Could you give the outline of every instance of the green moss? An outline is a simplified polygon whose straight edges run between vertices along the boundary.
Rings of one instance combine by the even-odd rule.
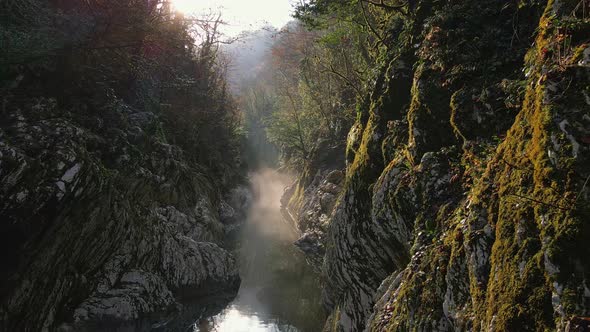
[[[339,325],[340,317],[341,313],[340,312],[340,308],[338,307],[333,310],[331,315],[327,319],[323,329],[323,332],[341,332],[342,330]]]
[[[551,281],[554,277],[546,274],[543,258],[544,252],[560,252],[567,251],[570,256],[556,258],[560,266],[567,266],[575,251],[556,249],[555,242],[543,248],[541,239],[551,239],[557,228],[567,225],[568,233],[578,235],[568,236],[570,243],[578,243],[582,233],[570,210],[572,196],[567,173],[555,167],[550,160],[546,149],[552,148],[551,134],[559,131],[553,119],[564,111],[559,106],[547,101],[547,77],[538,63],[547,63],[543,50],[556,35],[547,16],[551,11],[551,1],[545,16],[541,21],[541,27],[535,48],[527,56],[528,62],[536,69],[531,76],[522,111],[499,149],[494,161],[488,169],[488,181],[493,182],[499,194],[498,215],[496,222],[496,238],[491,257],[491,275],[485,303],[480,304],[488,310],[484,322],[493,322],[498,330],[535,330],[540,331],[556,328],[550,299],[552,290]],[[519,241],[514,227],[524,220],[536,220],[525,232],[526,240]],[[572,275],[559,273],[562,282],[572,282]],[[489,197],[485,188],[478,188],[480,195]],[[519,264],[525,264],[524,272],[519,271]],[[563,296],[561,300],[565,305],[569,301]],[[483,184],[479,187],[490,186]]]
[[[582,91],[588,91],[588,73],[576,66],[587,45],[571,36],[565,61],[548,53],[546,49],[555,48],[562,15],[572,13],[574,1],[564,1],[562,5],[570,9],[553,14],[554,1],[548,1],[543,17],[539,21],[537,1],[523,2],[518,6],[492,1],[478,2],[466,1],[438,8],[428,21],[422,37],[426,40],[419,51],[410,91],[408,118],[409,134],[407,149],[398,145],[394,152],[383,141],[386,122],[398,115],[399,106],[389,115],[383,114],[392,104],[376,90],[364,122],[362,140],[352,148],[354,155],[347,173],[347,193],[354,196],[354,204],[345,208],[354,215],[345,220],[365,228],[372,205],[370,191],[384,184],[374,181],[394,170],[400,172],[405,179],[388,191],[381,211],[373,211],[384,223],[389,209],[414,221],[411,258],[402,270],[402,283],[397,289],[389,289],[392,300],[375,314],[378,321],[390,309],[391,319],[383,323],[370,322],[376,330],[405,331],[434,329],[432,323],[444,318],[442,307],[447,286],[451,288],[459,309],[453,327],[460,330],[545,331],[555,330],[562,319],[589,315],[590,302],[582,296],[590,266],[590,232],[587,196],[580,194],[589,175],[587,166],[590,162],[586,147],[580,148],[574,157],[575,139],[587,134],[578,122],[588,112]],[[423,182],[433,170],[420,168],[419,162],[424,153],[457,143],[457,139],[464,143],[460,158],[450,158],[448,174],[459,176],[444,188],[450,196],[438,201]],[[530,43],[525,35],[515,47],[510,42],[513,33],[530,33],[537,22],[539,27],[534,47],[524,54]],[[473,109],[486,106],[491,124],[472,122]],[[556,292],[555,283],[564,289],[558,298],[565,314],[562,318],[552,305],[551,296]],[[476,29],[478,39],[469,44],[450,37],[468,35],[468,28]],[[572,34],[589,30],[586,25],[567,19]],[[471,12],[467,24],[453,16]],[[494,26],[493,31],[478,31],[480,24]],[[409,190],[417,192],[417,202],[410,202]],[[388,241],[384,246],[397,248],[395,241]],[[442,46],[452,39],[455,49]],[[518,72],[525,65],[526,79]],[[448,173],[432,173],[441,178]]]

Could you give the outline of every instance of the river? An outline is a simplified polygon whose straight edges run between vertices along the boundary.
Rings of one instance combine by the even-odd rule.
[[[222,332],[295,331],[312,332],[321,331],[325,317],[320,298],[319,277],[306,262],[304,256],[292,243],[298,238],[295,229],[284,220],[280,212],[280,198],[285,187],[289,182],[288,178],[272,170],[264,170],[251,175],[250,178],[254,192],[254,201],[245,224],[239,234],[236,249],[236,255],[239,261],[242,283],[236,298],[218,314],[201,320],[195,328],[196,331],[205,332],[215,331]]]

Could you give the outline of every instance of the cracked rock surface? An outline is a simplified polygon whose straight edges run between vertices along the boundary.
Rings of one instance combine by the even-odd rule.
[[[152,328],[153,323],[182,311],[183,303],[215,293],[235,294],[240,282],[235,258],[221,246],[226,226],[219,220],[234,217],[244,205],[234,206],[224,202],[206,176],[185,160],[180,148],[165,143],[148,132],[159,121],[151,114],[140,113],[122,105],[103,110],[108,116],[78,115],[58,107],[56,101],[50,98],[37,98],[24,103],[4,99],[5,115],[0,124],[0,239],[7,268],[1,274],[0,330],[12,331],[89,330],[105,323],[128,324],[140,330]],[[111,120],[97,127],[93,124]],[[141,320],[144,325],[132,325]]]

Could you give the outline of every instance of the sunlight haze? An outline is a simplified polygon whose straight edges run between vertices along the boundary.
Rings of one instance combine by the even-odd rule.
[[[188,15],[194,14],[199,15],[211,12],[221,12],[222,18],[227,24],[223,27],[222,32],[229,36],[236,36],[242,31],[258,29],[266,25],[271,25],[279,29],[288,22],[291,18],[292,7],[289,0],[252,0],[248,1],[240,0],[171,0],[175,9]]]

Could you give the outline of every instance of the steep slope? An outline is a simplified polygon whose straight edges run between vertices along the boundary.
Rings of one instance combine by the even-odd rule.
[[[332,312],[325,331],[474,331],[519,331],[576,330],[590,314],[589,253],[585,244],[590,238],[588,201],[590,110],[589,26],[586,1],[423,1],[416,1],[410,16],[392,16],[387,33],[392,36],[369,102],[360,105],[358,118],[348,138],[346,180],[330,221],[326,254],[324,258],[325,302]]]
[[[305,253],[309,262],[316,270],[320,270],[325,252],[327,228],[337,199],[337,195],[341,191],[344,178],[344,145],[332,146],[329,140],[320,140],[313,152],[316,156],[312,158],[313,162],[307,165],[302,175],[290,186],[286,188],[281,200],[281,210],[286,220],[295,225],[301,236],[294,244]]]
[[[0,3],[0,38],[4,42],[0,52],[0,226],[0,331],[111,330],[122,326],[129,329],[148,330],[168,322],[189,302],[214,294],[226,301],[236,294],[240,281],[235,260],[222,246],[228,224],[235,222],[243,201],[244,190],[231,190],[240,183],[241,170],[230,117],[231,107],[219,69],[212,65],[208,45],[197,47],[187,32],[190,27],[184,20],[157,1],[128,1],[96,2],[23,0]],[[206,311],[202,302],[191,319],[196,320]],[[209,131],[215,131],[215,139],[210,139]]]
[[[185,159],[180,148],[165,143],[157,136],[152,136],[159,123],[152,113],[136,111],[118,103],[100,110],[100,115],[79,117],[58,107],[54,99],[40,98],[18,105],[6,97],[1,132],[0,154],[2,258],[11,265],[3,271],[2,294],[2,330],[31,330],[52,329],[64,321],[73,322],[77,329],[92,323],[138,319],[154,313],[166,314],[176,312],[179,300],[224,290],[233,292],[239,284],[237,267],[231,255],[216,244],[221,242],[224,234],[218,211],[220,199],[209,180]],[[96,122],[103,122],[99,130],[93,129]]]

